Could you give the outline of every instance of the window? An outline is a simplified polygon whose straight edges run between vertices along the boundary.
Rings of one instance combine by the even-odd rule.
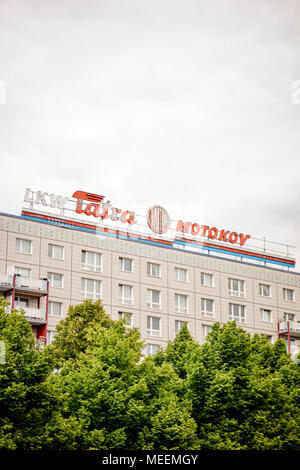
[[[246,321],[245,310],[245,306],[242,305],[232,304],[230,302],[229,307],[229,320],[231,321],[235,321],[239,323],[245,323]]]
[[[132,259],[126,258],[121,257],[120,259],[119,257],[120,263],[120,268],[122,271],[131,272],[133,271],[133,263]]]
[[[61,317],[62,311],[62,303],[53,301],[49,301],[49,314],[50,316]]]
[[[64,256],[64,247],[62,246],[50,244],[48,244],[48,257],[56,259],[60,259],[63,260]]]
[[[229,278],[228,281],[228,291],[229,295],[234,296],[241,297],[245,297],[244,282],[244,281],[236,279],[233,279]]]
[[[29,299],[27,298],[16,296],[15,299],[14,307],[18,309],[23,309],[28,308],[29,303]]]
[[[133,325],[133,317],[132,313],[122,312],[118,312],[118,316],[119,320],[121,319],[125,319],[126,323],[125,326],[127,326],[131,328]]]
[[[201,285],[209,287],[213,287],[213,276],[212,274],[204,273],[202,271],[201,276]]]
[[[188,313],[188,297],[187,295],[179,294],[175,294],[175,311],[178,313]]]
[[[56,335],[56,331],[47,331],[47,344],[50,344],[54,339]]]
[[[176,320],[175,321],[175,332],[176,334],[179,333],[179,332],[184,325],[188,323],[187,322]]]
[[[175,280],[185,282],[189,281],[188,280],[188,273],[187,269],[177,268],[177,266],[174,270]]]
[[[151,336],[161,336],[161,320],[159,319],[161,318],[148,316],[147,319],[147,334]]]
[[[286,288],[283,288],[283,296],[284,300],[290,301],[294,301],[294,290]]]
[[[23,277],[30,277],[31,270],[26,268],[20,267],[15,267],[14,269],[14,273]]]
[[[160,291],[151,289],[147,289],[147,307],[150,308],[154,308],[159,309],[161,308],[160,295]]]
[[[154,277],[160,277],[160,265],[156,263],[148,262],[147,263],[147,274]]]
[[[285,321],[290,321],[294,322],[295,318],[295,314],[287,313],[283,313],[283,317]]]
[[[214,318],[214,301],[210,299],[201,298],[201,311],[203,315],[203,316],[207,317]]]
[[[147,344],[147,356],[150,355],[155,355],[158,351],[160,348],[160,346],[155,344]]]
[[[203,344],[206,340],[207,336],[212,329],[212,326],[208,325],[202,325],[201,328],[201,341]]]
[[[89,279],[85,278],[81,278],[81,296],[84,298],[92,299],[96,300],[101,298],[101,281],[97,280]]]
[[[272,322],[271,310],[264,309],[260,309],[260,317],[261,321],[268,322]]]
[[[48,278],[50,287],[57,288],[63,288],[63,276],[62,274],[54,273],[48,273],[47,278]]]
[[[259,285],[259,294],[260,296],[271,297],[271,289],[270,285],[260,284]]]
[[[120,284],[119,287],[119,302],[123,304],[133,304],[133,287],[131,286]]]
[[[18,252],[26,254],[31,254],[32,252],[32,242],[33,241],[24,239],[16,238],[16,252]]]
[[[94,252],[83,250],[81,252],[81,265],[82,269],[86,269],[87,270],[101,272],[102,270],[102,254]]]

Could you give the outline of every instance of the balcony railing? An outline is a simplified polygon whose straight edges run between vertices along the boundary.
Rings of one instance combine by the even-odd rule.
[[[292,321],[286,320],[282,320],[284,321],[279,322],[279,333],[288,332],[289,329],[290,333],[295,333],[300,335],[300,323]]]
[[[16,277],[16,287],[19,288],[25,288],[29,290],[42,291],[47,291],[47,280],[39,279],[34,279],[18,275]]]
[[[11,287],[13,283],[13,276],[6,274],[0,274],[0,288],[2,287],[4,287],[2,288]]]
[[[39,320],[46,321],[46,312],[44,309],[32,308],[24,307],[26,308],[22,308],[25,312],[25,316],[28,318],[38,319]]]

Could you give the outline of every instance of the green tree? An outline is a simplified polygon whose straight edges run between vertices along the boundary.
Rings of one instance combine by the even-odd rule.
[[[193,409],[192,414],[197,424],[197,430],[202,449],[300,449],[299,380],[299,369],[287,356],[283,341],[279,341],[272,345],[257,335],[253,337],[232,322],[222,327],[218,324],[214,325],[206,343],[201,346],[200,354],[192,356],[187,368],[186,393],[192,403]]]
[[[5,344],[5,362],[0,365],[0,449],[42,449],[47,445],[51,447],[51,442],[63,440],[70,442],[76,430],[74,419],[71,427],[60,415],[61,399],[58,390],[47,381],[54,368],[54,360],[50,350],[41,352],[35,348],[35,341],[30,325],[24,316],[24,312],[15,310],[8,314],[8,303],[0,297],[0,338]],[[53,434],[52,430],[57,424],[60,420],[60,436]]]
[[[66,318],[60,321],[56,328],[56,335],[51,347],[56,355],[58,365],[60,366],[66,361],[70,359],[76,359],[79,353],[85,352],[88,345],[87,338],[89,331],[99,325],[105,328],[109,328],[113,323],[110,317],[105,312],[100,300],[93,302],[87,299],[81,303],[74,306],[70,304]]]

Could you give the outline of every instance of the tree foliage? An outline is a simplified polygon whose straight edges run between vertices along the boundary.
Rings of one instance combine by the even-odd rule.
[[[281,340],[272,345],[258,335],[252,336],[232,323],[224,325],[215,324],[205,343],[200,345],[192,339],[187,326],[183,327],[174,340],[154,356],[142,357],[143,346],[138,329],[128,328],[123,321],[113,322],[105,312],[100,302],[86,301],[69,309],[67,317],[57,327],[58,332],[53,344],[40,351],[36,349],[30,327],[21,312],[6,314],[4,301],[0,301],[0,339],[6,343],[6,364],[0,364],[0,449],[142,449],[146,450],[193,449],[300,449],[300,367],[291,361]]]

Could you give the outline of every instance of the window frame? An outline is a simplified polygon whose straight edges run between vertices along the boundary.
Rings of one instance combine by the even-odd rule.
[[[295,302],[295,290],[290,288],[283,288],[283,299],[286,301],[291,302]],[[291,292],[292,294],[292,299],[288,299],[286,294],[288,293],[286,292]]]
[[[189,296],[186,294],[175,293],[174,295],[175,297],[175,313],[189,314]],[[178,304],[176,301],[177,297],[179,299],[180,297],[185,298],[186,298],[186,307],[181,307],[179,302]]]
[[[22,277],[29,278],[30,280],[31,276],[31,271],[32,271],[31,269],[18,266],[14,266],[14,274],[18,275]],[[18,270],[24,270],[28,272],[30,274],[27,276],[19,272],[15,272]]]
[[[201,315],[207,318],[215,318],[215,304],[214,299],[205,298],[201,298]],[[207,301],[212,303],[212,310],[210,311],[204,308],[204,305]]]
[[[123,305],[133,305],[134,301],[133,292],[133,286],[126,284],[118,284],[118,295],[119,303],[121,303]],[[125,287],[130,288],[130,292],[131,294],[130,298],[124,296],[125,291]],[[129,299],[130,301],[131,302],[127,302],[126,299]]]
[[[229,321],[235,321],[236,323],[245,324],[247,323],[246,310],[246,306],[244,305],[232,303],[229,303]],[[234,311],[233,313],[231,312],[232,308],[230,307],[234,307],[235,306],[239,307],[239,310],[238,319],[235,318]],[[242,314],[243,312],[243,316],[242,318]]]
[[[261,307],[260,310],[260,321],[270,323],[274,322],[273,321],[272,310],[264,308]],[[264,318],[264,315],[267,311],[269,314],[269,319]]]
[[[151,262],[147,262],[147,275],[153,277],[157,278],[161,278],[161,265],[158,263]],[[151,271],[151,267],[152,267],[154,266],[158,267],[158,275],[152,273]]]
[[[98,279],[93,279],[89,278],[81,277],[81,296],[83,299],[100,300],[102,299],[102,281]],[[87,287],[88,283],[87,281],[93,282],[93,289],[92,291],[88,291]],[[93,297],[85,295],[90,292],[94,295],[92,296]],[[99,293],[98,293],[96,288],[95,288],[98,284],[99,286]],[[83,289],[83,280],[85,285]]]
[[[160,337],[162,336],[161,319],[160,317],[155,316],[151,316],[147,315],[147,335],[150,336],[155,336]],[[159,328],[154,328],[153,325],[153,321],[158,321],[158,324]]]
[[[267,284],[259,283],[259,295],[263,297],[270,298],[272,297],[271,290],[271,285]],[[265,286],[266,287],[269,289],[269,294],[267,295],[265,295],[263,291]]]
[[[119,257],[120,269],[123,272],[133,272],[133,260],[132,258],[124,257]],[[130,261],[130,270],[126,269],[125,270],[126,262]]]
[[[234,278],[228,278],[228,295],[233,297],[244,298],[246,297],[246,285],[245,281],[240,279]],[[238,284],[238,290],[234,289],[232,288],[234,287],[229,285],[233,283],[231,281],[237,282]],[[240,287],[241,285],[243,289],[241,291]]]
[[[179,282],[183,282],[187,283],[188,281],[188,269],[178,267],[174,267],[174,280]],[[185,273],[185,279],[180,279],[179,272],[180,274],[180,271]]]
[[[214,275],[212,273],[202,272],[200,274],[200,285],[204,287],[214,287]],[[211,284],[209,283],[208,285],[205,281],[206,277],[209,277],[207,278],[211,279]]]
[[[59,245],[51,243],[48,243],[48,258],[58,260],[64,260],[64,247],[63,245]],[[60,247],[62,256],[60,257],[54,255],[55,253],[55,249]]]
[[[64,303],[51,300],[48,304],[48,312],[49,316],[52,316],[57,318],[61,318],[62,316],[62,306],[63,304]],[[59,315],[53,313],[52,310],[53,304],[54,304],[60,305],[60,311]]]
[[[81,269],[83,269],[87,271],[96,272],[102,272],[102,261],[103,257],[102,253],[94,252],[89,250],[85,250],[81,249]],[[94,260],[93,264],[89,263],[87,258],[88,254],[93,256]],[[98,255],[99,257],[99,264],[96,263],[97,257]],[[83,261],[83,256],[85,256],[85,261]]]
[[[28,254],[32,255],[33,249],[32,251],[32,247],[33,245],[32,240],[28,239],[24,239],[19,237],[16,237],[15,242],[15,250],[17,253]],[[27,242],[29,243],[30,251],[25,251],[22,249],[23,245],[23,242]],[[19,249],[17,249],[17,245],[19,244]],[[20,243],[17,243],[18,242]]]
[[[157,289],[149,288],[147,288],[147,290],[146,297],[147,295],[146,302],[147,308],[156,309],[160,310],[161,308],[161,291]],[[158,295],[159,300],[158,302],[154,302],[153,299],[153,295],[152,295],[154,292],[159,294]],[[150,295],[151,292],[151,299],[149,299]]]
[[[63,289],[64,287],[64,275],[60,273],[54,272],[50,271],[52,272],[47,272],[47,278],[49,282],[49,287],[54,288]],[[62,285],[58,286],[53,285],[53,280],[52,276],[55,276],[53,275],[57,275],[61,277],[61,284]],[[50,274],[51,276],[51,277],[50,279],[49,276]]]

